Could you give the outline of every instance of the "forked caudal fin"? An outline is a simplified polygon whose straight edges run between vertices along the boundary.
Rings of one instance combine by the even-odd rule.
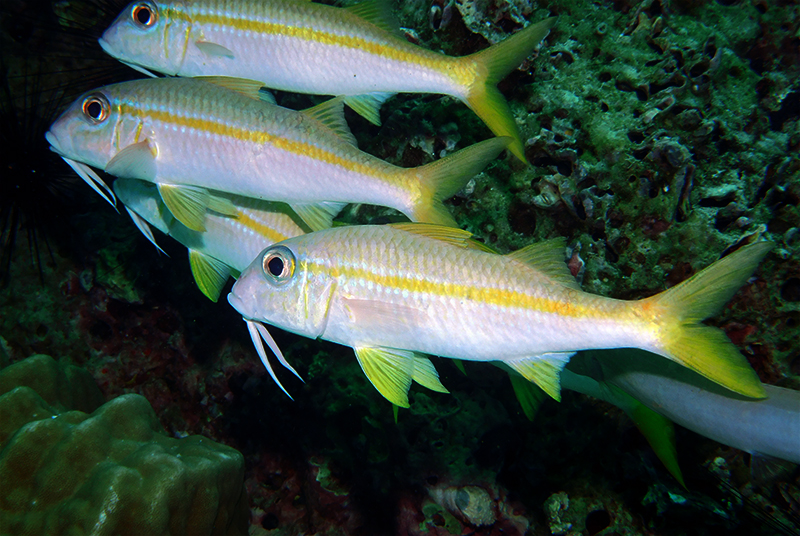
[[[508,150],[521,160],[526,162],[522,140],[519,130],[506,100],[496,87],[496,84],[522,63],[548,34],[556,19],[552,17],[531,25],[487,49],[463,58],[462,61],[474,63],[478,74],[475,80],[470,84],[465,102],[485,123],[496,136],[510,136],[513,140]]]
[[[774,245],[770,242],[756,242],[744,246],[669,290],[640,302],[645,309],[651,307],[661,312],[660,353],[666,357],[689,368],[732,391],[751,398],[764,398],[766,394],[758,377],[745,358],[721,329],[700,324],[701,321],[719,312],[735,293],[751,276],[763,258]]]
[[[470,179],[481,171],[491,161],[495,159],[511,140],[508,136],[483,141],[465,148],[436,161],[420,167],[405,170],[418,176],[421,190],[416,206],[412,207],[407,215],[414,221],[456,227],[456,222],[445,206],[442,201],[452,196],[465,186]]]

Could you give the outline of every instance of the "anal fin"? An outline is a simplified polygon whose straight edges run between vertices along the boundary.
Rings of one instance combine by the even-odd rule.
[[[380,109],[384,102],[394,95],[394,93],[386,93],[376,92],[359,95],[352,95],[344,97],[344,101],[350,108],[376,126],[381,126]]]
[[[311,204],[291,204],[290,206],[309,227],[313,231],[331,228],[333,219],[344,207],[347,203],[325,202]]]
[[[540,387],[543,391],[556,400],[560,402],[560,380],[559,376],[561,371],[575,352],[567,352],[565,353],[549,353],[536,356],[530,356],[514,360],[504,360],[503,362],[526,379],[533,382]]]

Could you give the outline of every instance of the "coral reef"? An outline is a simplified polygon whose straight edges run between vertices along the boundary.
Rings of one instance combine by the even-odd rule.
[[[137,394],[124,395],[99,406],[102,396],[88,373],[73,366],[61,366],[48,356],[38,355],[5,367],[0,374],[0,412],[3,416],[0,434],[0,479],[5,483],[0,508],[0,526],[4,533],[49,534],[66,533],[125,534],[242,534],[246,532],[248,514],[243,485],[244,459],[233,449],[198,436],[176,439],[165,436],[151,407],[145,398]]]

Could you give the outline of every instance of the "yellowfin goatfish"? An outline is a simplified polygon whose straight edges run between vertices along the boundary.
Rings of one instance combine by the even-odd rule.
[[[414,357],[421,353],[465,360],[502,362],[558,400],[560,391],[559,373],[576,350],[633,347],[662,355],[744,396],[759,398],[766,396],[758,377],[722,330],[699,323],[719,310],[752,273],[773,244],[761,241],[743,247],[678,285],[653,297],[632,301],[616,300],[582,292],[563,262],[564,240],[552,240],[532,245],[507,255],[497,255],[472,239],[466,231],[430,225],[404,224],[397,225],[340,227],[303,235],[266,248],[241,275],[227,299],[246,320],[265,322],[307,337],[320,338],[353,347],[362,369],[381,394],[397,406],[408,406],[407,391],[416,374]]]
[[[299,219],[287,205],[229,194],[217,193],[237,208],[238,218],[232,218],[210,212],[206,217],[204,233],[189,229],[175,219],[162,202],[155,186],[145,181],[129,179],[117,179],[112,186],[117,197],[123,204],[136,225],[149,241],[159,248],[149,225],[172,237],[187,248],[192,272],[199,289],[210,299],[216,302],[229,276],[237,277],[265,247],[288,238],[303,234],[309,230],[300,225]]]
[[[229,276],[236,277],[251,263],[253,258],[268,245],[306,232],[296,221],[287,205],[225,194],[241,214],[236,219],[209,213],[206,222],[207,231],[201,232],[190,230],[173,218],[159,198],[155,185],[139,180],[119,179],[112,184],[114,191],[127,210],[136,225],[151,242],[159,248],[148,224],[171,236],[188,248],[191,269],[198,287],[207,297],[216,302]],[[264,340],[268,343],[282,365],[302,380],[293,367],[286,361],[277,345],[271,344],[271,339],[268,335]],[[249,321],[248,328],[252,339],[257,348],[261,348],[259,331],[267,331],[260,325]],[[284,392],[288,395],[276,376],[264,351],[259,351],[262,361],[271,376]]]
[[[408,42],[391,14],[387,1],[369,0],[343,9],[302,0],[185,0],[163,1],[139,0],[129,5],[106,31],[98,42],[108,54],[144,72],[150,69],[171,75],[190,76],[230,76],[257,80],[272,88],[305,93],[345,96],[348,104],[376,125],[380,123],[378,108],[393,93],[412,92],[447,94],[462,101],[474,111],[496,135],[513,137],[509,150],[520,159],[525,160],[520,133],[505,99],[495,85],[521,63],[546,36],[555,19],[551,18],[529,26],[490,48],[469,56],[456,58],[424,49]]]
[[[481,142],[427,165],[415,168],[399,168],[359,150],[344,120],[342,102],[336,98],[300,113],[266,102],[259,83],[235,79],[205,79],[174,78],[140,80],[106,86],[81,96],[52,126],[46,137],[54,149],[96,190],[106,189],[109,202],[114,197],[90,165],[117,177],[142,179],[157,183],[163,201],[177,220],[193,230],[203,231],[207,209],[235,217],[237,212],[227,199],[214,194],[214,190],[256,198],[289,203],[312,229],[326,228],[343,205],[350,202],[383,205],[398,209],[413,220],[454,225],[454,220],[441,201],[455,193],[504,149],[510,138],[495,138]]]

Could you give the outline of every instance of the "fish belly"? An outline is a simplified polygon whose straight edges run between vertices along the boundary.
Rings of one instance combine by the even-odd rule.
[[[323,338],[350,346],[378,346],[411,350],[439,356],[478,361],[509,360],[555,352],[569,352],[588,349],[647,346],[647,335],[636,323],[623,321],[610,317],[576,318],[550,312],[542,312],[427,296],[412,300],[403,300],[401,291],[391,300],[386,300],[379,306],[374,306],[375,296],[365,300],[367,314],[358,314],[359,302],[355,306],[357,313],[353,312],[353,299],[333,304]],[[367,312],[376,309],[380,312],[371,314]]]

